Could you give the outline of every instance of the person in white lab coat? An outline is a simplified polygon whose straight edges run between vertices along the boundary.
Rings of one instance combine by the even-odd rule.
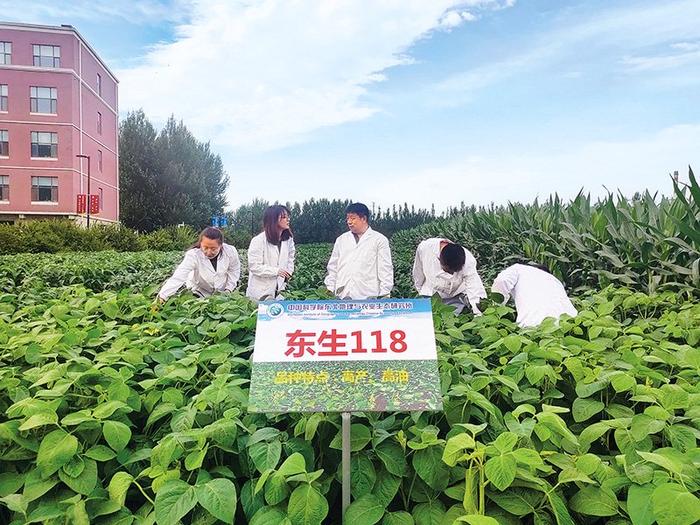
[[[431,296],[436,293],[440,296],[443,302],[454,307],[457,314],[461,313],[468,302],[474,315],[481,315],[477,305],[481,299],[487,296],[481,279],[477,271],[477,262],[472,253],[465,248],[446,239],[438,238],[432,238],[422,241],[417,248],[412,273],[415,287],[420,296]]]
[[[285,288],[294,271],[295,249],[292,232],[289,225],[290,213],[284,205],[273,205],[266,209],[263,216],[263,231],[252,239],[248,251],[248,259],[249,275],[246,295],[253,301],[281,298],[280,294]]]
[[[216,292],[231,292],[237,287],[240,276],[240,260],[237,251],[233,245],[225,244],[222,232],[218,228],[207,227],[201,233],[195,246],[187,251],[182,262],[178,265],[173,274],[162,286],[158,294],[158,300],[162,303],[172,296],[184,285],[196,295],[202,297],[207,297]]]
[[[327,268],[327,275],[324,282],[328,290],[339,298],[359,300],[389,296],[393,287],[393,268],[389,242],[385,236],[373,230],[369,225],[370,210],[363,203],[353,203],[346,208],[346,221],[349,231],[341,235],[336,239]]]
[[[574,317],[578,314],[567,294],[562,283],[542,266],[518,263],[510,266],[498,274],[492,285],[492,291],[501,294],[504,298],[504,304],[511,296],[515,303],[517,314],[516,322],[521,328],[538,326],[546,318],[551,317],[557,319],[565,314]]]

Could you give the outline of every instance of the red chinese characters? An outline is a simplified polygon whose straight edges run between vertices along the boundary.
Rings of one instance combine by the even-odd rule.
[[[318,356],[347,356],[349,352],[338,350],[345,347],[345,340],[348,336],[346,334],[338,333],[336,329],[333,329],[329,332],[324,330],[318,339],[318,343],[327,350],[320,350]]]
[[[388,333],[390,342],[387,348],[383,343],[384,333],[380,331],[374,331],[370,333],[370,338],[374,344],[369,350],[363,346],[363,334],[359,331],[354,331],[349,334],[340,332],[336,329],[324,330],[319,333],[297,329],[293,332],[286,333],[287,341],[287,349],[284,355],[296,358],[301,358],[307,354],[318,357],[344,357],[352,353],[386,353],[390,351],[396,353],[404,353],[408,348],[405,330],[394,330]]]
[[[286,334],[288,339],[287,343],[288,349],[285,353],[286,356],[292,355],[292,357],[298,358],[303,356],[306,352],[314,356],[316,350],[313,350],[316,334],[315,332],[303,332],[299,329],[294,332]]]

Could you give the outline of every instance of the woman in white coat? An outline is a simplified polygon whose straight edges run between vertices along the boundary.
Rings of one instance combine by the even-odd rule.
[[[177,292],[184,285],[196,295],[202,297],[207,297],[216,292],[231,292],[237,287],[240,276],[240,260],[236,249],[231,245],[225,244],[222,232],[216,228],[208,227],[201,232],[198,241],[193,248],[187,251],[183,260],[177,267],[172,275],[163,285],[158,293],[158,300],[162,303]]]
[[[263,216],[263,231],[252,239],[248,251],[248,258],[249,276],[246,294],[254,302],[278,298],[294,272],[295,247],[291,230],[289,225],[290,217],[289,211],[284,205],[273,205],[266,209]]]

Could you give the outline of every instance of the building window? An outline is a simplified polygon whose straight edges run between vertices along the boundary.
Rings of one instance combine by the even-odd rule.
[[[32,86],[30,89],[30,110],[32,113],[57,114],[57,88]]]
[[[102,78],[100,74],[98,72],[97,74],[97,78],[96,82],[97,92],[100,97],[102,94]]]
[[[9,201],[9,176],[3,174],[0,178],[0,200],[5,202]]]
[[[50,132],[31,132],[31,158],[57,158],[58,134]]]
[[[102,134],[102,116],[101,112],[97,112],[97,130],[98,134]]]
[[[33,45],[33,65],[41,67],[58,68],[60,67],[60,46],[46,45]]]
[[[12,46],[11,42],[0,42],[0,64],[9,65],[11,64],[11,46]]]
[[[0,130],[0,157],[9,157],[9,130]]]
[[[0,111],[4,111],[4,112],[8,111],[8,85],[0,84]]]
[[[99,195],[99,210],[102,211],[103,211],[103,189],[101,188],[98,189]]]
[[[32,183],[32,194],[31,198],[32,202],[58,202],[58,177],[31,177]]]
[[[97,152],[97,157],[98,171],[102,172],[103,170],[103,156],[102,151],[98,149]]]

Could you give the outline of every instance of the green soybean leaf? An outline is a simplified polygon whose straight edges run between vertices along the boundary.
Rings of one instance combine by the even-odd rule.
[[[58,423],[58,415],[54,412],[40,412],[29,417],[23,424],[19,426],[18,431],[24,431],[43,426]]]
[[[432,488],[436,490],[444,490],[447,486],[449,482],[448,470],[447,466],[442,460],[442,454],[441,447],[437,446],[432,446],[415,451],[412,462],[418,476]]]
[[[277,471],[280,475],[287,477],[306,472],[306,469],[304,457],[300,453],[296,452],[289,456],[282,464]]]
[[[509,487],[515,478],[517,467],[517,463],[513,455],[508,454],[495,457],[488,460],[485,465],[485,473],[488,480],[497,488],[502,491]]]
[[[511,487],[507,492],[499,492],[495,491],[489,492],[489,498],[495,502],[500,507],[508,512],[517,516],[524,516],[535,512],[542,499],[542,493],[531,489],[516,487]]]
[[[641,485],[633,484],[628,488],[627,509],[628,513],[633,525],[652,525],[656,520],[653,511],[652,496],[655,487],[651,484]]]
[[[165,483],[157,492],[155,502],[155,511],[156,521],[158,525],[172,525],[176,523],[193,509],[197,503],[196,488],[181,480],[172,480]]]
[[[601,412],[605,407],[604,403],[592,399],[576,398],[572,405],[572,414],[576,422],[580,422],[588,420],[593,416]]]
[[[376,481],[372,489],[372,492],[387,508],[394,499],[398,491],[401,484],[402,478],[391,474],[386,469],[381,469],[377,475]]]
[[[250,521],[250,525],[283,525],[283,523],[287,518],[286,512],[276,507],[271,507],[267,506],[259,509],[254,515]]]
[[[131,438],[131,431],[128,426],[121,422],[108,420],[103,423],[103,434],[108,444],[114,451],[119,452],[125,448]]]
[[[679,484],[671,483],[666,483],[655,488],[652,497],[653,513],[659,525],[691,525],[700,520],[700,499]]]
[[[110,482],[108,488],[108,492],[111,500],[117,502],[122,507],[124,506],[127,493],[129,488],[134,480],[133,476],[127,472],[116,472]]]
[[[381,525],[415,525],[413,517],[408,513],[404,511],[399,511],[397,512],[389,512],[385,514],[382,520]]]
[[[434,500],[430,500],[430,501],[416,505],[413,510],[413,514],[417,525],[439,525],[441,524],[446,513],[444,505],[440,501]]]
[[[587,486],[582,489],[572,497],[569,503],[571,509],[581,514],[604,517],[617,515],[618,510],[618,502],[616,496],[612,491],[604,489],[600,487]]]
[[[457,519],[455,523],[466,523],[470,525],[500,525],[499,521],[493,518],[488,516],[476,515],[469,515],[467,516],[462,516]]]
[[[353,498],[358,498],[371,492],[376,481],[376,471],[372,461],[365,453],[361,453],[351,459],[351,490]]]
[[[407,464],[404,451],[399,444],[394,441],[385,440],[375,448],[375,452],[386,468],[390,473],[400,477],[404,476],[407,468]]]
[[[351,503],[346,512],[345,517],[345,522],[357,525],[373,525],[379,522],[382,518],[384,514],[384,505],[374,495],[367,494]]]
[[[464,454],[464,450],[473,449],[475,445],[474,439],[469,435],[465,433],[461,433],[448,439],[444,450],[442,458],[445,463],[453,468]]]
[[[197,501],[203,507],[214,517],[226,523],[233,523],[234,516],[237,504],[237,497],[235,485],[230,480],[222,478],[217,478],[209,481],[203,485],[199,485],[195,487],[195,493]]]
[[[39,447],[36,460],[37,466],[43,478],[46,478],[55,472],[69,461],[76,453],[78,449],[78,438],[59,429],[51,432],[44,437]]]
[[[65,473],[63,469],[59,470],[59,477],[66,485],[77,493],[85,495],[90,495],[97,485],[98,479],[98,470],[96,461],[88,458],[84,460],[84,467],[78,476],[72,477]]]
[[[266,470],[276,468],[281,456],[281,442],[277,440],[269,442],[258,442],[248,448],[249,453],[258,471],[262,473]]]
[[[287,515],[293,525],[320,525],[327,515],[329,510],[327,501],[324,496],[319,493],[312,485],[304,484],[297,487],[290,496],[287,511]]]
[[[284,476],[283,476],[277,472],[270,477],[265,486],[265,490],[264,494],[266,502],[270,505],[276,505],[286,500],[290,492],[290,488]]]

